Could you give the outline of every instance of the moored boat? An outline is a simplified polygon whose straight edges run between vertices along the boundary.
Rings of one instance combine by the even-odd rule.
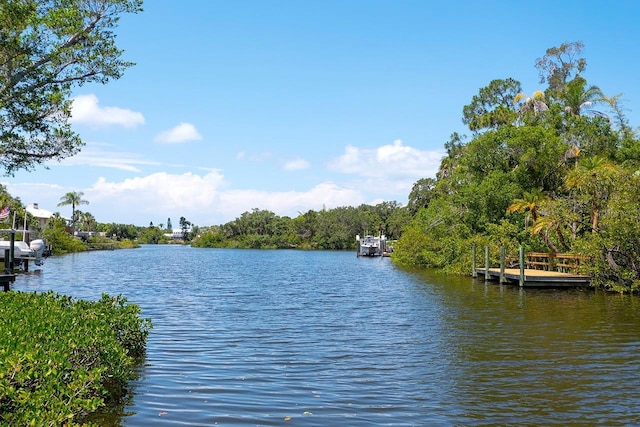
[[[35,239],[29,244],[23,241],[15,241],[13,246],[14,252],[14,262],[18,264],[26,262],[33,261],[39,266],[43,264],[44,253],[46,248],[46,245],[43,239]],[[0,240],[0,258],[4,260],[5,255],[5,250],[9,250],[11,247],[11,242],[7,240]]]
[[[370,256],[368,257],[382,256],[386,251],[386,237],[383,235],[376,236],[370,235],[363,236],[362,238],[358,235],[356,235],[357,247],[357,256]]]

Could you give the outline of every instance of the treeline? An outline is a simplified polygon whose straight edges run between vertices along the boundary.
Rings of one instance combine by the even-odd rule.
[[[315,211],[311,210],[294,218],[279,216],[269,211],[255,208],[250,212],[244,212],[241,216],[226,224],[199,229],[198,236],[191,242],[191,246],[202,247],[247,248],[292,248],[338,250],[355,249],[355,235],[360,234],[385,234],[390,240],[399,238],[403,228],[409,221],[411,217],[408,209],[395,202],[384,202],[374,206],[364,204],[357,207],[340,207],[328,210]]]
[[[583,75],[587,61],[580,57],[583,46],[577,42],[550,49],[535,63],[546,89],[525,96],[519,82],[511,78],[489,82],[463,109],[463,121],[473,134],[468,138],[454,133],[445,145],[447,154],[443,159],[436,177],[421,179],[414,187],[414,200],[419,206],[395,247],[394,259],[401,264],[442,269],[449,272],[469,273],[472,244],[489,245],[496,257],[502,244],[514,258],[520,244],[528,251],[579,253],[591,257],[592,262],[584,265],[584,273],[594,276],[593,285],[619,291],[639,291],[640,286],[640,144],[637,133],[630,127],[621,104],[621,95],[608,97],[596,86],[589,83]]]

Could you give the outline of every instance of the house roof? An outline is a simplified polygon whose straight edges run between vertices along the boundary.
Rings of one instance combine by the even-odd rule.
[[[53,215],[53,213],[45,209],[43,209],[39,208],[37,203],[31,203],[27,206],[26,210],[28,213],[37,218],[50,219]]]

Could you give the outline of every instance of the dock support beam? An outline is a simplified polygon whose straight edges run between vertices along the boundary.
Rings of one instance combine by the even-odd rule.
[[[500,246],[500,276],[499,281],[501,284],[506,282],[505,273],[505,258],[506,260],[505,250],[504,246]]]
[[[519,281],[519,286],[523,288],[525,281],[525,276],[524,272],[525,268],[524,259],[524,250],[523,246],[520,246],[519,251],[519,264],[520,268]]]
[[[489,247],[487,246],[486,245],[484,249],[485,251],[485,281],[489,281],[490,276],[489,273]]]
[[[477,278],[476,263],[476,246],[474,243],[472,246],[472,276],[473,278]]]

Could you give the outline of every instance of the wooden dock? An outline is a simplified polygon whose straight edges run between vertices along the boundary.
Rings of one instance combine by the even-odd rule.
[[[590,282],[590,277],[588,276],[570,273],[532,269],[524,269],[523,286],[528,287],[571,287],[588,286]],[[520,269],[512,268],[505,268],[502,283],[520,284],[521,273]],[[485,280],[492,281],[500,281],[501,275],[501,268],[489,268],[489,276],[487,279],[485,268],[477,268],[475,274],[485,276]]]
[[[489,249],[485,246],[485,268],[476,268],[476,249],[474,245],[473,250],[473,264],[472,269],[473,277],[484,276],[485,281],[498,281],[502,283],[516,283],[522,287],[574,287],[589,286],[591,280],[590,276],[578,273],[580,263],[588,261],[588,258],[580,255],[549,253],[524,253],[522,246],[519,251],[518,268],[507,268],[505,249],[501,248],[499,268],[491,268],[489,260]]]
[[[14,274],[10,274],[6,273],[2,274],[0,272],[0,286],[2,286],[4,291],[6,292],[10,291],[10,284],[14,282],[16,277],[16,275]]]

